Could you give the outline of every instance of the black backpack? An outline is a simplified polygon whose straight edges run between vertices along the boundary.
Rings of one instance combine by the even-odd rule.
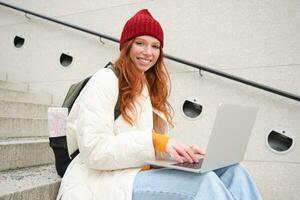
[[[56,170],[59,176],[63,177],[66,170],[71,161],[79,154],[79,149],[78,149],[73,153],[69,156],[67,145],[67,143],[66,136],[62,136],[58,137],[49,137],[50,145],[50,146],[53,150],[55,158],[55,164]],[[69,114],[75,101],[84,87],[90,79],[92,77],[90,76],[79,82],[72,85],[71,86],[68,91],[63,103],[62,107],[64,107],[68,108],[68,112]],[[117,102],[114,111],[114,119],[118,118],[119,117],[121,113],[120,113],[118,101]],[[114,67],[113,67],[111,62],[110,62],[104,67],[111,69],[115,74],[118,78],[118,75]]]

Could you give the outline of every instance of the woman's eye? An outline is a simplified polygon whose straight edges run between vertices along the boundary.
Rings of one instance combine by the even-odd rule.
[[[152,47],[156,49],[159,49],[161,47],[157,45],[153,45]]]
[[[143,43],[138,41],[134,43],[138,44],[136,45],[143,45]]]

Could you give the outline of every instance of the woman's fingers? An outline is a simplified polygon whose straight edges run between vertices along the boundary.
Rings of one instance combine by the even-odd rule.
[[[174,148],[172,148],[169,153],[179,162],[182,163],[184,162],[184,158],[180,156]]]
[[[184,147],[180,145],[178,145],[174,146],[174,147],[177,152],[178,153],[185,158],[188,162],[192,163],[194,162],[192,158],[188,153]]]
[[[196,146],[192,146],[191,148],[195,154],[199,154],[204,155],[206,154],[204,150]]]
[[[191,147],[187,146],[186,145],[186,150],[189,155],[192,159],[194,163],[195,162],[198,163],[199,162],[198,159],[193,151]]]
[[[177,142],[176,140],[171,138],[171,140],[170,138],[167,144],[166,151],[176,159],[177,161],[182,163],[183,161],[184,163],[184,158],[180,156],[175,148],[176,144],[177,146]]]
[[[186,160],[184,160],[191,163],[196,162],[196,163],[200,161],[198,159],[191,147],[188,146],[184,144],[179,142],[177,148],[178,146],[177,152],[181,154],[182,157],[183,155]]]
[[[187,154],[188,158],[187,156],[187,160],[191,163],[196,162],[198,162],[198,160],[196,156],[191,147],[190,147],[186,145],[182,144],[182,146],[184,150]]]
[[[185,150],[183,146],[182,146],[180,142],[174,139],[169,139],[169,141],[167,145],[167,152],[174,156],[177,161],[181,162],[190,161],[188,162],[193,162],[192,158],[189,155]]]
[[[167,146],[167,152],[173,156],[177,161],[182,162],[188,162],[192,163],[194,162],[198,162],[198,159],[196,155],[194,154],[205,154],[205,152],[203,150],[196,146],[190,147],[174,139],[169,139]]]

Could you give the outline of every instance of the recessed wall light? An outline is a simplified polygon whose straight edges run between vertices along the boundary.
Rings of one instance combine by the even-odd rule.
[[[276,130],[272,130],[266,137],[266,144],[267,146],[272,152],[282,154],[282,153],[286,153],[290,151],[293,148],[295,140],[291,135],[284,130],[279,130],[281,131]]]
[[[191,100],[193,101],[189,100],[185,100],[182,107],[183,112],[185,116],[191,119],[195,119],[200,116],[200,115],[202,112],[203,107],[202,105],[198,103],[196,99]]]
[[[63,67],[67,67],[72,63],[73,59],[73,57],[68,54],[64,53],[62,53],[60,57],[60,63]]]
[[[14,41],[14,46],[17,48],[21,48],[23,46],[25,42],[25,38],[21,36],[15,36]]]

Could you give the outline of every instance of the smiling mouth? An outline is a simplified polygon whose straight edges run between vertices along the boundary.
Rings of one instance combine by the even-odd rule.
[[[151,61],[152,60],[140,58],[136,58],[143,64],[149,64]]]

